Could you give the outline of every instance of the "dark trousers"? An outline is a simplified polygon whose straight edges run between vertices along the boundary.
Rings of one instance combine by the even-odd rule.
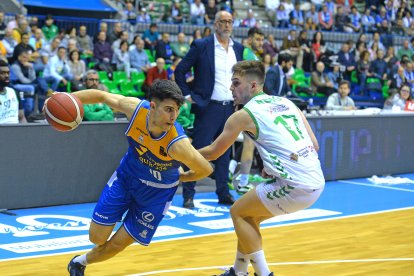
[[[200,108],[195,103],[192,110],[195,115],[193,138],[192,145],[197,149],[210,145],[222,132],[226,121],[230,115],[234,112],[233,102],[226,105],[214,102],[210,102],[207,107]],[[227,184],[229,180],[228,171],[230,159],[230,148],[220,157],[214,161],[215,169],[216,193],[219,199],[229,195],[229,189]],[[196,182],[183,183],[183,194],[184,200],[194,197]]]

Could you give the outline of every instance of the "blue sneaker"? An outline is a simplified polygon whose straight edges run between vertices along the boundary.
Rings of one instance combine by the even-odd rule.
[[[221,276],[237,276],[233,267],[232,267],[228,270],[226,270],[226,272],[222,274],[218,275]]]
[[[73,257],[69,264],[67,268],[70,276],[84,276],[84,272],[86,268],[86,266],[84,266],[79,263],[75,263],[74,260],[75,258],[79,256],[78,254],[77,256]]]
[[[267,276],[274,276],[273,272],[272,272]],[[258,276],[255,272],[254,275],[254,276]]]

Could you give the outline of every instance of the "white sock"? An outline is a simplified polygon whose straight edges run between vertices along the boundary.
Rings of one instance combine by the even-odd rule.
[[[79,263],[84,266],[88,265],[86,257],[86,254],[82,254],[84,255],[81,255],[77,257],[75,257],[73,261],[77,263]]]
[[[267,276],[271,273],[267,264],[263,250],[262,250],[246,255],[248,256],[253,267],[255,272],[260,276]]]
[[[243,187],[247,185],[248,183],[249,178],[249,174],[240,174],[240,179],[239,186],[242,186]]]
[[[244,275],[248,275],[248,271],[249,259],[246,255],[241,253],[242,252],[237,251],[236,258],[234,265],[234,267],[233,267],[236,273],[236,275],[240,276]]]
[[[230,162],[229,166],[229,170],[233,175],[235,172],[235,171],[237,164],[237,160],[236,162],[233,158]]]

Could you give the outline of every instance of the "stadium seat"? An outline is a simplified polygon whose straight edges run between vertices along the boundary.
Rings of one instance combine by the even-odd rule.
[[[103,85],[104,84],[107,87],[110,93],[117,94],[122,94],[118,87],[118,84],[109,80],[105,81],[101,81]]]
[[[121,94],[124,95],[132,97],[136,97],[141,98],[145,97],[145,93],[135,90],[134,86],[132,82],[121,82],[120,85]]]
[[[108,75],[106,71],[99,71],[97,72],[98,74],[99,79],[101,82],[110,81],[108,77]]]
[[[128,82],[129,81],[127,75],[125,71],[115,71],[113,74],[113,81],[118,84],[120,84],[124,82]]]
[[[155,57],[151,50],[147,49],[145,49],[145,51],[149,59],[150,64],[151,63],[155,62]]]
[[[142,72],[131,72],[131,80],[134,85],[138,88],[138,91],[141,91],[141,88],[144,82],[146,77],[144,73]]]

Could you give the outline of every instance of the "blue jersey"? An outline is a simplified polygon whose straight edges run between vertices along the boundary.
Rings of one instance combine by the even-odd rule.
[[[182,163],[171,158],[168,153],[171,146],[179,140],[187,137],[182,127],[176,122],[170,129],[159,137],[152,137],[148,129],[148,118],[150,107],[150,102],[142,100],[138,105],[132,117],[126,133],[129,144],[128,152],[124,156],[118,169],[134,177],[139,179],[144,183],[150,186],[159,187],[174,186],[178,184],[179,174],[178,169]]]

